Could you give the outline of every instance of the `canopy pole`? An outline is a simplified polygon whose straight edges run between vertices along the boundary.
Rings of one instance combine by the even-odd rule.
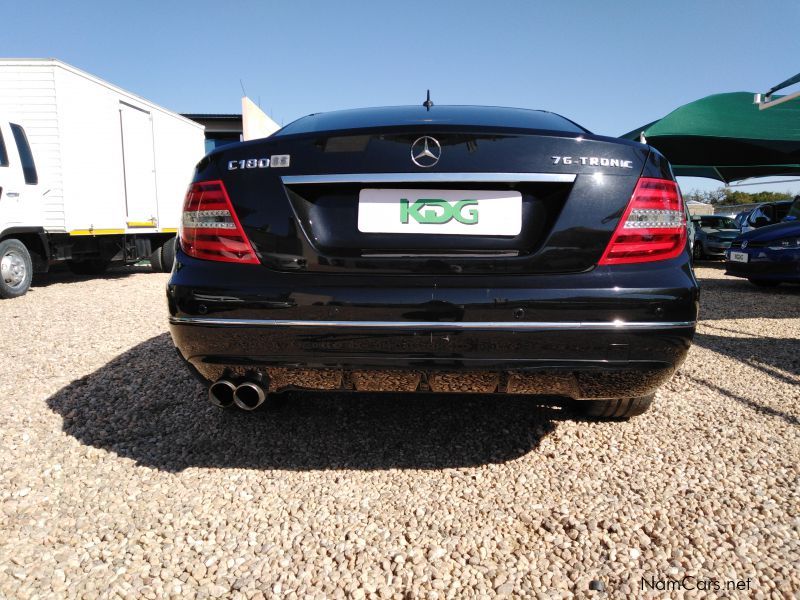
[[[781,183],[794,182],[800,181],[800,178],[795,178],[793,179],[787,179],[775,181],[763,182],[735,183],[737,184],[726,184],[726,187],[737,187],[758,185],[762,186],[765,185],[769,185]]]
[[[800,97],[800,92],[787,95],[773,101],[771,98],[774,93],[778,91],[794,84],[800,82],[800,73],[788,79],[773,87],[762,96],[762,94],[754,94],[754,103],[758,105],[760,110],[764,110],[783,103]]]
[[[796,83],[800,82],[800,72],[798,74],[771,88],[766,94],[766,99],[769,100],[773,93]]]
[[[786,95],[779,98],[775,100],[762,100],[761,94],[756,94],[754,101],[758,106],[760,110],[764,110],[795,99],[800,98],[800,91],[799,91],[792,94]]]

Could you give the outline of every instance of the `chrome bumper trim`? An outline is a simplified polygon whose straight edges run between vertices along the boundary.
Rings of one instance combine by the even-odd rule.
[[[414,172],[412,173],[377,173],[355,174],[333,174],[282,176],[282,182],[287,185],[343,183],[449,183],[474,182],[499,183],[534,182],[572,183],[576,178],[576,174],[540,173],[470,173]]]
[[[446,330],[539,331],[577,330],[588,331],[606,331],[657,330],[696,327],[696,321],[646,322],[627,322],[623,321],[603,322],[471,322],[381,321],[301,320],[236,319],[232,318],[194,317],[169,317],[170,324],[240,327],[258,327],[337,328],[423,330]]]

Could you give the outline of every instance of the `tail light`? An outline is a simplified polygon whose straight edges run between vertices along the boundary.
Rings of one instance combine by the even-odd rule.
[[[640,178],[627,208],[620,221],[599,263],[605,265],[638,263],[670,259],[679,255],[684,249],[686,242],[686,222],[682,198],[677,185],[674,181],[650,178]]]
[[[190,256],[202,259],[227,262],[258,264],[259,261],[235,213],[222,181],[204,181],[191,184],[186,195],[181,224],[180,238],[182,250]]]

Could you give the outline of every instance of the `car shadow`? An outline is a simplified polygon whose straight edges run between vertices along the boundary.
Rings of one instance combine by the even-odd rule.
[[[784,283],[776,287],[758,287],[744,279],[727,278],[729,279],[699,279],[700,287],[700,321],[739,319],[756,319],[760,318],[781,319],[800,318],[800,285]]]
[[[800,419],[796,416],[785,411],[771,407],[767,405],[753,400],[735,393],[720,386],[691,375],[687,375],[688,379],[696,385],[705,387],[715,393],[734,400],[758,413],[764,414],[768,416],[780,418],[788,424],[795,426],[800,426]]]
[[[729,357],[758,370],[766,376],[786,383],[800,387],[800,340],[793,338],[780,338],[762,337],[740,333],[743,337],[735,337],[697,332],[692,343],[698,346]],[[716,326],[712,324],[706,326],[712,330],[719,329],[721,333],[738,333],[733,330]],[[782,351],[776,352],[776,347]]]
[[[138,273],[154,273],[148,264],[141,264],[110,267],[106,272],[95,275],[80,275],[71,272],[67,266],[62,264],[51,267],[49,271],[45,273],[35,273],[30,287],[35,288],[46,287],[55,284],[67,283],[94,280],[108,280],[125,278]]]
[[[329,469],[433,469],[470,467],[513,460],[535,449],[544,437],[554,431],[557,421],[574,416],[554,398],[539,399],[470,395],[307,393],[294,392],[278,395],[278,405],[248,413],[236,409],[222,410],[209,404],[204,388],[194,379],[176,353],[168,334],[162,334],[134,347],[92,373],[68,385],[46,400],[50,408],[62,416],[64,431],[86,445],[110,451],[144,465],[171,472],[196,467],[308,470]]]

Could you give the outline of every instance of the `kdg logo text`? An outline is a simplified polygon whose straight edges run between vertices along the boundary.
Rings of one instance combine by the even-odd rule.
[[[452,204],[443,199],[418,199],[412,205],[407,198],[400,200],[400,219],[403,224],[408,224],[411,218],[421,224],[444,224],[454,219],[462,224],[469,225],[477,224],[479,219],[477,200],[462,200]]]

